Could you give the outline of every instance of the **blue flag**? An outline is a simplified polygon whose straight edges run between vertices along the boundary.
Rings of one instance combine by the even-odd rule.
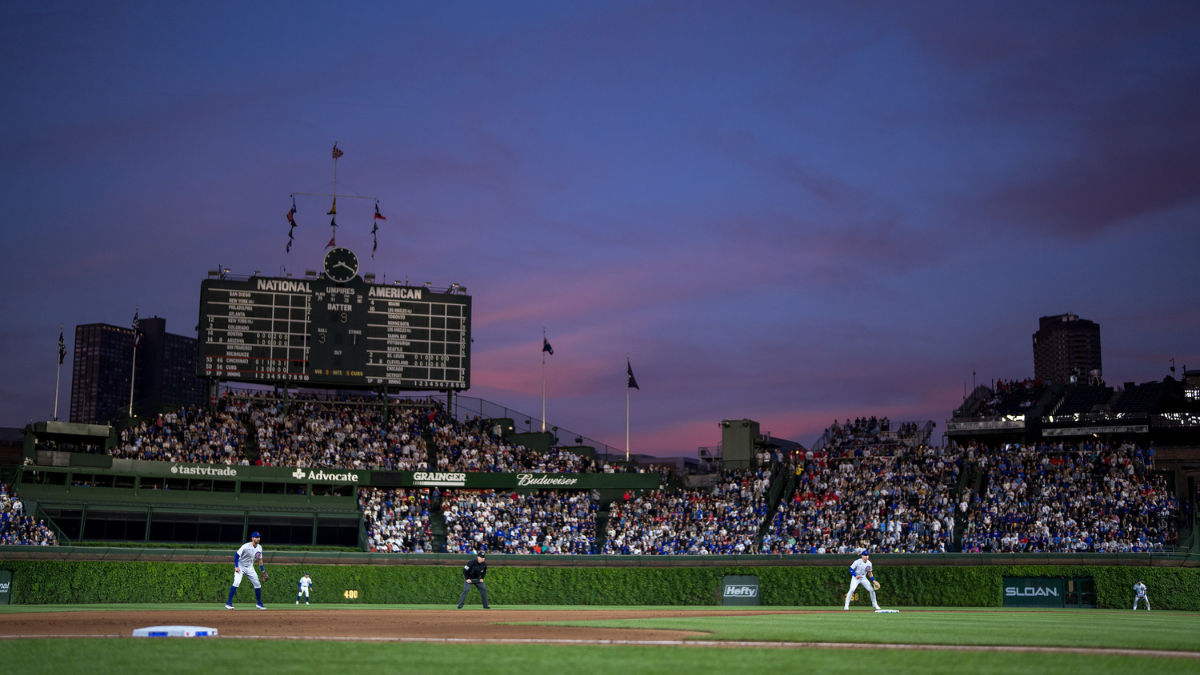
[[[631,365],[627,358],[627,371],[628,377],[627,388],[640,389],[632,371]]]
[[[553,355],[554,351],[547,339],[544,336],[544,343],[543,347],[542,352],[547,352],[551,355]]]

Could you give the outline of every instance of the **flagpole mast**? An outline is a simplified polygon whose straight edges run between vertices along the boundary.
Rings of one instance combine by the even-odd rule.
[[[542,357],[542,414],[541,416],[542,420],[541,428],[542,432],[545,432],[546,424],[545,420],[546,412],[546,386],[545,367],[546,363],[544,347],[541,353]],[[543,333],[544,345],[546,342],[545,326],[543,329]]]
[[[134,387],[136,376],[136,352],[138,344],[138,330],[135,320],[134,335],[134,340],[131,373],[130,401],[128,411],[128,415],[131,419],[133,415],[132,407],[134,396]],[[138,314],[137,308],[135,305],[135,319]]]
[[[629,403],[630,399],[629,391],[630,387],[627,379],[626,394],[627,394],[626,417],[626,462],[629,462],[630,456],[630,413],[629,415],[630,405]],[[628,363],[628,353],[627,355],[627,365]]]
[[[60,347],[60,358],[57,368],[56,377],[56,388],[54,412],[54,421],[58,421],[58,417],[57,413],[59,398],[59,394],[61,375],[62,356]],[[60,324],[60,345],[61,347],[61,339],[63,328],[63,324]]]

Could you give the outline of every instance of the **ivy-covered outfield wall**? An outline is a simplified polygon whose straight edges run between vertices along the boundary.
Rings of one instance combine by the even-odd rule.
[[[847,567],[804,567],[546,568],[508,567],[492,564],[486,578],[491,602],[500,605],[716,605],[722,575],[758,575],[763,605],[841,606],[849,582]],[[877,567],[876,577],[884,585],[879,593],[881,605],[897,607],[916,606],[977,607],[1002,606],[1002,577],[1094,577],[1098,608],[1131,608],[1132,586],[1138,577],[1144,579],[1155,609],[1200,610],[1200,568],[1030,565],[957,567]],[[194,563],[6,560],[0,566],[13,572],[11,603],[26,604],[224,602],[232,579],[232,564]],[[268,565],[272,578],[264,587],[265,603],[294,603],[299,576],[308,571],[315,584],[313,601],[324,603],[415,604],[455,604],[462,587],[461,568],[412,565],[373,566],[359,565]],[[245,579],[234,602],[247,603],[254,599],[249,579]],[[479,594],[472,591],[469,602],[479,604]],[[867,594],[860,594],[859,604],[868,604]],[[357,591],[357,598],[347,598],[345,591]]]

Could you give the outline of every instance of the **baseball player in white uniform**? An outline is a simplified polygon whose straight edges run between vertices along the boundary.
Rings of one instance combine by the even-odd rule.
[[[1147,588],[1142,581],[1142,579],[1138,579],[1136,584],[1133,587],[1135,594],[1135,598],[1133,608],[1134,612],[1138,609],[1139,601],[1144,601],[1148,612],[1151,609],[1147,593]]]
[[[850,567],[852,579],[849,590],[846,595],[844,610],[848,610],[853,593],[858,586],[864,586],[870,594],[872,604],[875,610],[880,609],[876,597],[874,585],[875,581],[873,574],[872,564],[869,560],[869,551],[863,550],[861,554],[861,559],[854,561]]]
[[[309,596],[310,590],[313,586],[313,583],[309,575],[306,572],[299,581],[298,586],[299,590],[296,603],[298,606],[301,596],[303,596],[305,600],[305,604],[309,605]]]
[[[257,609],[265,610],[261,596],[261,585],[259,577],[254,568],[255,563],[259,566],[259,570],[263,572],[263,580],[268,579],[263,562],[263,554],[260,542],[260,535],[257,531],[251,534],[251,541],[242,545],[235,554],[234,563],[234,579],[229,594],[226,609],[234,609],[233,598],[244,576],[248,575],[254,588]]]

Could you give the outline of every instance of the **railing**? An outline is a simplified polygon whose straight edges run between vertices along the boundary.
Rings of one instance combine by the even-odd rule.
[[[524,433],[537,432],[542,430],[543,425],[554,434],[556,440],[561,436],[577,445],[591,446],[596,449],[598,459],[606,461],[624,461],[626,452],[623,448],[613,447],[577,432],[556,426],[551,426],[535,415],[529,415],[511,408],[479,398],[455,395],[452,416],[459,421],[465,421],[467,416],[476,415],[486,419],[504,418],[513,419],[516,433],[523,433],[520,427],[525,425]]]

